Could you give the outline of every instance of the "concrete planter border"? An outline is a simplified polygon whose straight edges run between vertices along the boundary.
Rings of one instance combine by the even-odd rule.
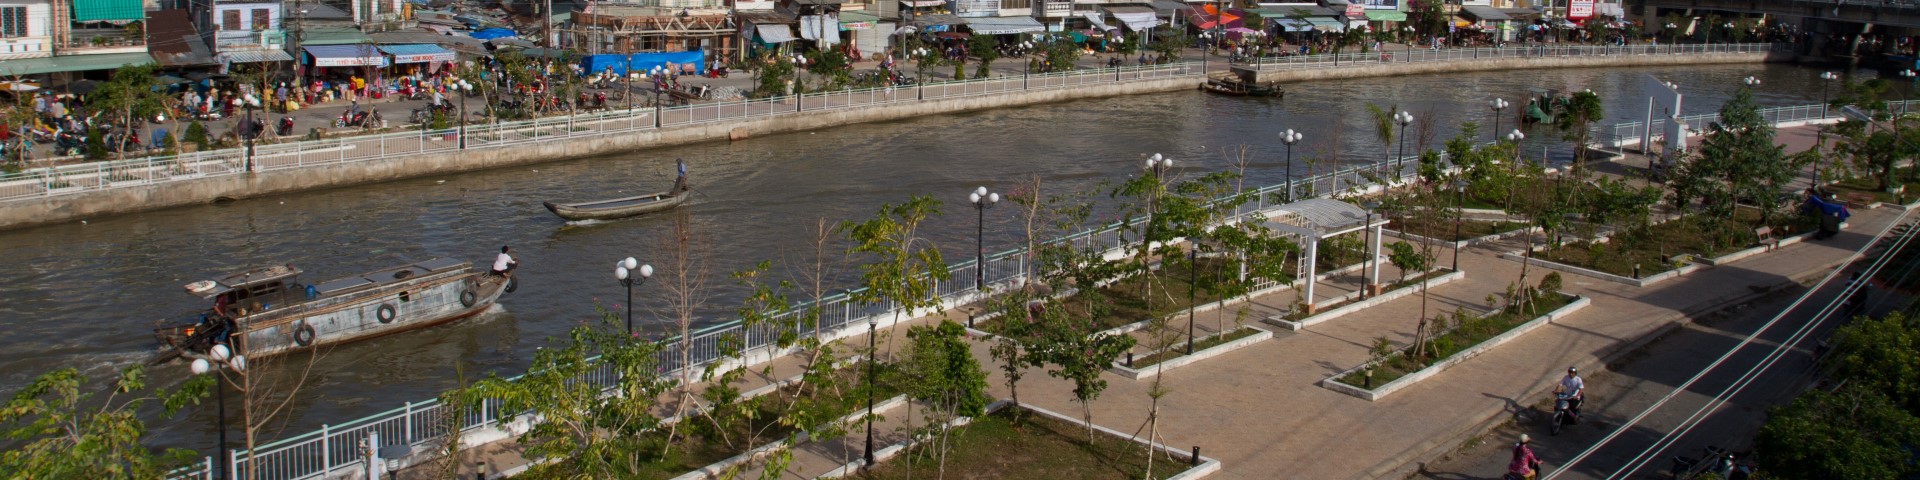
[[[1370,401],[1376,401],[1415,383],[1432,377],[1452,367],[1588,306],[1592,302],[1587,297],[1568,295],[1573,300],[1561,307],[1520,325],[1418,371],[1408,374],[1371,390],[1336,381],[1337,379],[1373,366],[1373,361],[1330,376],[1318,383],[1322,387],[1344,394]],[[1393,355],[1404,355],[1404,349]]]
[[[810,439],[804,431],[794,436],[778,440],[749,450],[729,458],[673,478],[673,480],[701,480],[721,478],[729,469],[746,464],[775,450],[806,442]],[[882,402],[874,407],[874,413],[889,411],[907,403],[906,395],[898,395]],[[859,420],[866,415],[866,411],[856,411],[833,421],[838,424],[850,424]]]
[[[1023,408],[1033,413],[1084,428],[1090,425],[1081,420],[1029,404],[1014,406],[1011,401],[1002,399],[994,402],[984,409],[989,415],[1007,407]],[[1101,434],[1130,441],[1171,455],[1193,459],[1192,453],[1171,448],[1160,443],[1138,439],[1131,435],[1095,424],[1090,427]],[[1192,466],[1185,471],[1168,478],[1168,480],[1193,480],[1205,477],[1221,470],[1221,461],[1200,455],[1196,466]],[[860,471],[865,460],[857,460],[812,478],[816,480],[848,477]],[[910,442],[903,442],[888,446],[873,453],[877,462],[882,462],[904,452]],[[958,427],[971,423],[972,417],[961,417],[948,422],[949,426]]]
[[[1408,241],[1421,242],[1431,242],[1437,245],[1441,245],[1456,249],[1462,249],[1472,246],[1538,231],[1540,227],[1528,227],[1513,230],[1455,241],[1440,240],[1396,230],[1382,230],[1386,234],[1396,236]]]
[[[1684,275],[1705,267],[1701,264],[1690,262],[1686,265],[1670,270],[1638,279],[1560,263],[1536,258],[1528,259],[1522,251],[1511,251],[1499,254],[1501,258],[1534,265],[1543,268],[1639,287],[1645,287]]]
[[[1730,253],[1716,257],[1696,259],[1697,262],[1712,266],[1719,266],[1774,250],[1805,241],[1817,232],[1810,232],[1782,238],[1774,247],[1758,246]]]
[[[1253,345],[1272,338],[1273,332],[1251,326],[1242,325],[1221,334],[1247,329],[1256,330],[1255,334],[1201,350],[1190,354],[1168,359],[1154,365],[1144,366],[1138,369],[1125,366],[1123,362],[1117,362],[1107,370],[1130,379],[1138,380],[1155,377],[1167,370],[1171,370]],[[1177,350],[1185,347],[1177,346],[1168,349],[1158,350],[1146,353],[1150,355],[1169,350]]]
[[[1394,290],[1357,302],[1349,303],[1296,321],[1287,320],[1280,316],[1270,316],[1262,321],[1265,323],[1296,331],[1363,310],[1367,308],[1414,294],[1419,291],[1420,285],[1414,284]],[[1465,277],[1464,271],[1451,271],[1430,279],[1427,284],[1428,288],[1436,287]],[[1343,296],[1341,301],[1356,296],[1361,292],[1356,291]],[[1439,270],[1427,272],[1429,276]]]

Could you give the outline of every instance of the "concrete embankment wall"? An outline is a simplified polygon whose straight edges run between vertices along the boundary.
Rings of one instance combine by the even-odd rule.
[[[860,108],[854,108],[668,128],[586,140],[572,139],[495,149],[482,149],[168,182],[161,184],[83,192],[40,199],[0,203],[0,229],[66,222],[93,217],[208,203],[224,198],[237,199],[455,173],[727,139],[730,131],[740,127],[754,135],[811,130],[845,125],[965,111],[1021,106],[1080,99],[1192,89],[1200,82],[1198,76],[1007,93]],[[1518,57],[1469,62],[1391,63],[1364,66],[1261,72],[1262,79],[1286,82],[1403,75],[1521,69],[1757,63],[1773,60],[1790,61],[1790,57],[1773,58],[1767,54],[1629,55],[1598,57]]]
[[[1682,66],[1706,64],[1731,64],[1793,61],[1793,55],[1784,53],[1716,53],[1683,55],[1634,55],[1567,57],[1507,57],[1480,59],[1469,61],[1420,63],[1358,62],[1335,69],[1321,68],[1258,71],[1254,74],[1257,81],[1293,82],[1423,74],[1564,68],[1659,66]],[[1252,70],[1237,68],[1236,73],[1245,76]]]
[[[176,181],[159,184],[83,192],[33,200],[0,203],[0,229],[59,223],[94,217],[208,203],[223,199],[236,199],[372,183],[618,153],[649,148],[728,140],[730,132],[739,127],[754,136],[947,113],[1020,106],[1088,98],[1195,89],[1199,77],[1189,77],[1029,91],[868,107],[806,112],[800,114],[681,126],[587,139],[568,139],[502,148],[459,151]],[[897,94],[911,96],[913,89],[903,89]]]

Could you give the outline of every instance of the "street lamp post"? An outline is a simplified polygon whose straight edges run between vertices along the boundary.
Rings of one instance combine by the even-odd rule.
[[[1291,129],[1286,129],[1280,136],[1286,148],[1286,179],[1287,191],[1284,197],[1286,202],[1293,202],[1295,193],[1293,164],[1292,161],[1292,148],[1294,144],[1303,139],[1303,135]]]
[[[1362,226],[1364,240],[1361,248],[1367,256],[1367,262],[1366,271],[1362,272],[1364,286],[1362,297],[1370,297],[1379,295],[1377,282],[1378,270],[1378,251],[1371,248],[1377,240],[1374,236],[1374,230],[1371,224],[1375,211],[1379,205],[1379,201],[1369,200],[1360,205],[1366,210],[1365,220]]]
[[[982,291],[987,290],[984,281],[984,211],[993,207],[1000,199],[999,193],[989,193],[986,187],[981,186],[972,191],[969,197],[977,212],[978,221],[976,235],[977,242],[976,272],[976,288]]]
[[[645,281],[650,278],[654,271],[650,264],[640,265],[634,257],[628,257],[616,263],[615,276],[626,288],[627,297],[626,308],[626,332],[630,338],[634,333],[632,320],[633,302],[632,292],[636,282],[631,275],[637,271],[639,276],[638,283],[644,285]]]
[[[1456,198],[1455,225],[1453,238],[1459,239],[1461,234],[1460,230],[1464,215],[1464,191],[1468,184],[1467,180],[1461,179],[1456,179],[1452,185],[1456,191]],[[1453,250],[1452,270],[1459,271],[1459,255],[1462,248],[1457,244]]]
[[[454,85],[456,93],[460,96],[460,103],[459,148],[463,150],[467,148],[467,110],[465,106],[467,97],[474,87],[464,79],[459,79]]]
[[[1501,113],[1506,107],[1510,106],[1510,103],[1501,98],[1495,98],[1490,102],[1490,106],[1495,112],[1493,127],[1490,131],[1497,139],[1500,122],[1502,116]]]
[[[1396,165],[1395,178],[1389,180],[1389,184],[1398,180],[1400,176],[1404,174],[1404,150],[1406,127],[1413,121],[1413,117],[1411,113],[1402,111],[1394,116],[1394,121],[1400,125],[1399,155],[1396,161]]]
[[[1910,69],[1907,69],[1897,72],[1898,76],[1910,82],[1910,88],[1915,85],[1915,79],[1916,75],[1914,71]],[[1908,94],[1902,93],[1902,104],[1900,116],[1904,116],[1908,107]],[[1897,127],[1895,131],[1897,132]]]
[[[1819,77],[1823,82],[1823,91],[1822,118],[1828,117],[1828,106],[1830,102],[1830,87],[1833,80],[1839,79],[1839,75],[1831,71],[1822,72]]]
[[[1509,142],[1513,144],[1516,152],[1515,162],[1517,167],[1521,157],[1520,151],[1519,142],[1525,139],[1526,135],[1518,129],[1515,129],[1508,134],[1506,138]]]
[[[216,374],[216,412],[218,419],[218,438],[217,457],[219,461],[219,473],[221,479],[231,479],[229,452],[227,448],[227,430],[224,409],[224,397],[225,385],[228,381],[225,371],[242,372],[246,367],[246,358],[242,355],[233,355],[227,345],[215,344],[208,352],[207,358],[195,359],[190,366],[192,373],[198,375],[211,373]]]
[[[877,331],[877,316],[868,316],[869,332],[869,353],[867,373],[867,397],[866,433],[864,455],[866,466],[871,467],[875,464],[874,435],[873,419],[874,403],[876,348],[875,339]]]
[[[246,141],[246,160],[245,171],[250,172],[254,171],[255,165],[255,140],[260,133],[259,128],[255,128],[253,110],[260,106],[258,98],[248,93],[241,98],[232,99],[232,105],[236,107],[242,107],[246,115],[242,125],[240,131]]]

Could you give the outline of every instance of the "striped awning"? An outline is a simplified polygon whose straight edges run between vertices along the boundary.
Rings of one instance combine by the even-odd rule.
[[[370,66],[388,66],[387,58],[383,55],[372,45],[319,45],[302,47],[312,59],[313,67]]]
[[[454,61],[456,57],[455,53],[437,45],[427,44],[397,44],[393,45],[382,45],[377,48],[385,53],[391,55],[395,64],[450,62]]]
[[[291,61],[293,57],[284,50],[245,50],[220,52],[220,59],[226,63],[257,63]]]
[[[762,42],[773,44],[789,42],[796,40],[789,25],[771,25],[761,24],[763,25],[756,25],[756,30]]]
[[[989,35],[1029,33],[1044,31],[1045,27],[1035,18],[1028,16],[1014,16],[1010,17],[967,17],[962,19],[974,33]]]

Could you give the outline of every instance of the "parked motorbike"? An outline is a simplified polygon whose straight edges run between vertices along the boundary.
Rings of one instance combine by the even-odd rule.
[[[709,78],[727,78],[729,74],[728,68],[724,66],[720,66],[708,70],[705,76]]]
[[[276,132],[277,135],[282,136],[287,136],[292,135],[294,127],[294,120],[289,116],[280,118]]]

